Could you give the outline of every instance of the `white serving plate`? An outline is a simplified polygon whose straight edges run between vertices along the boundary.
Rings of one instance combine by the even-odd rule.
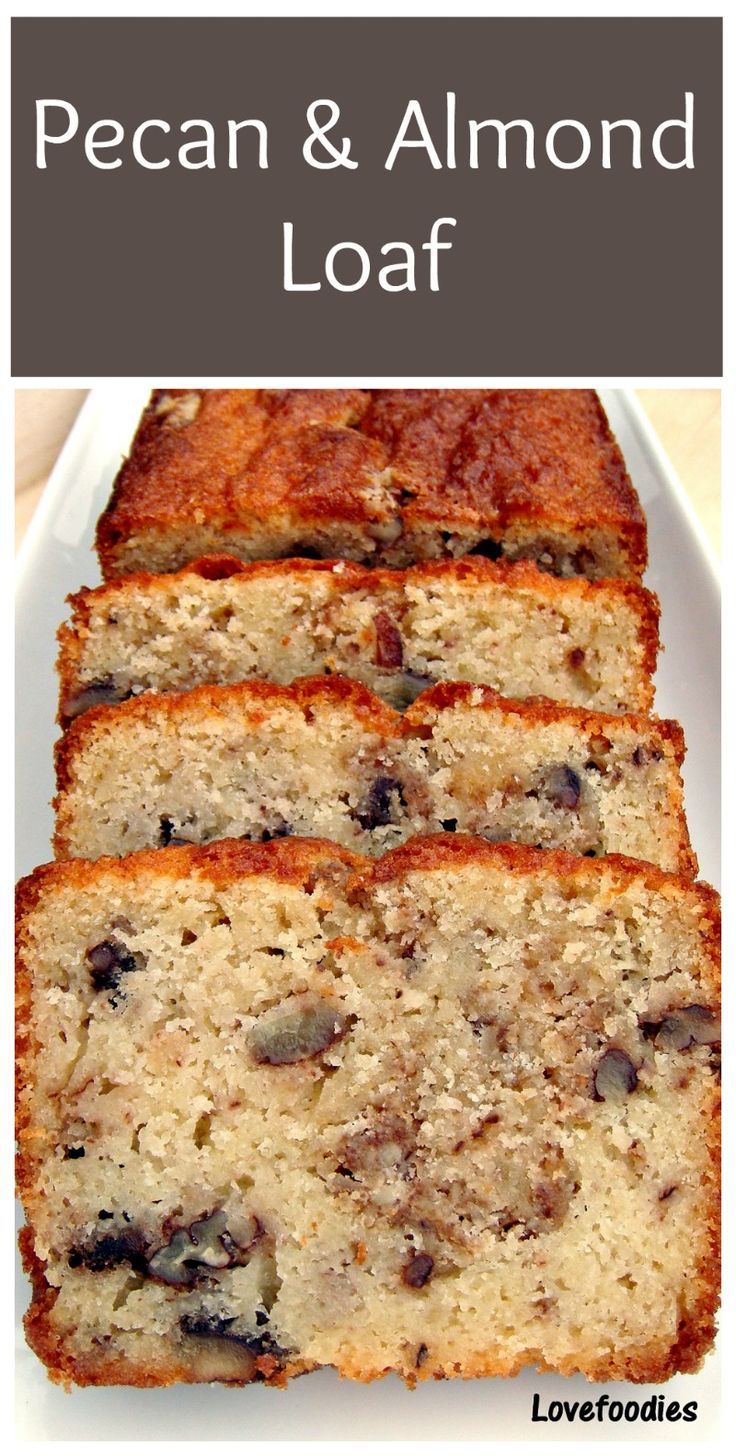
[[[720,1369],[717,1349],[697,1376],[676,1376],[662,1388],[609,1383],[604,1389],[611,1399],[643,1401],[649,1393],[663,1392],[668,1400],[698,1400],[698,1422],[531,1424],[532,1397],[538,1393],[543,1411],[552,1400],[594,1399],[605,1387],[528,1370],[517,1378],[425,1383],[410,1393],[394,1376],[368,1386],[353,1384],[326,1370],[294,1382],[285,1392],[256,1386],[235,1390],[213,1386],[141,1391],[125,1388],[75,1390],[71,1396],[49,1382],[40,1363],[25,1345],[20,1318],[28,1302],[27,1281],[18,1269],[17,1436],[26,1440],[396,1440],[712,1440],[719,1431]],[[66,613],[65,595],[100,580],[92,543],[96,523],[149,391],[139,383],[121,383],[92,390],[61,454],[25,540],[18,561],[17,612],[17,875],[50,858],[53,744],[56,737],[55,632]],[[603,399],[649,521],[650,566],[645,581],[661,596],[663,648],[657,679],[657,713],[681,721],[689,747],[685,767],[686,807],[702,878],[720,884],[720,596],[717,569],[693,511],[634,396],[626,391],[603,391]]]

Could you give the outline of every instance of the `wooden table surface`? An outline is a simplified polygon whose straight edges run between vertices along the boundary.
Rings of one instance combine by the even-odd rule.
[[[675,469],[687,491],[717,554],[721,546],[720,493],[720,391],[709,389],[658,389],[638,391],[638,395]],[[16,549],[25,532],[62,445],[86,396],[85,390],[44,389],[16,391]]]

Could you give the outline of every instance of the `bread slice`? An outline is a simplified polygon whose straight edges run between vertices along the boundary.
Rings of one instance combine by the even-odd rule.
[[[285,839],[258,846],[233,841],[42,867],[20,885],[18,904],[19,1180],[28,1224],[21,1243],[35,1285],[27,1336],[55,1379],[82,1384],[159,1385],[179,1381],[275,1382],[325,1364],[361,1381],[395,1370],[409,1383],[432,1376],[512,1375],[526,1363],[596,1379],[657,1381],[698,1366],[712,1339],[718,1282],[717,900],[708,888],[624,859],[592,860],[449,835],[413,841],[373,862],[321,841]]]
[[[154,392],[98,528],[97,543],[104,576],[176,570],[206,553],[225,551],[246,560],[304,555],[404,567],[418,560],[478,552],[482,555],[531,558],[555,574],[639,578],[646,563],[646,527],[640,505],[596,394],[587,390],[318,390],[178,390]]]
[[[210,558],[172,575],[136,575],[72,597],[72,621],[60,630],[61,723],[90,707],[147,691],[182,690],[205,683],[230,683],[256,677],[285,683],[310,674],[341,672],[361,681],[396,707],[403,707],[436,679],[483,682],[509,697],[546,696],[595,710],[648,712],[653,696],[652,678],[658,647],[658,603],[654,596],[636,583],[554,579],[528,562],[494,563],[478,559],[425,564],[402,571],[369,570],[351,563],[296,560],[243,565],[230,558]]]
[[[228,836],[264,840],[291,834],[324,836],[363,853],[378,854],[417,833],[456,830],[588,854],[624,853],[688,874],[696,870],[683,811],[680,769],[685,748],[679,725],[640,717],[594,714],[548,702],[515,703],[468,684],[442,684],[422,694],[404,716],[396,713],[357,682],[337,676],[302,679],[288,687],[256,682],[164,695],[146,694],[117,706],[94,708],[80,717],[57,744],[56,856],[94,859],[183,840],[200,843]]]

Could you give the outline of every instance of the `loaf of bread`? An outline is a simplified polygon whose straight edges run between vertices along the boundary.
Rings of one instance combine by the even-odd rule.
[[[685,745],[678,724],[638,717],[595,714],[546,701],[511,702],[470,684],[442,684],[422,694],[405,714],[397,714],[366,688],[346,678],[322,676],[283,686],[261,682],[195,689],[166,695],[146,694],[118,705],[91,709],[76,720],[57,745],[56,856],[94,859],[182,841],[201,843],[230,836],[261,841],[292,834],[326,837],[365,854],[379,854],[418,832],[458,831],[591,855],[622,853],[690,874],[696,868],[684,817],[680,769]]]
[[[27,1337],[56,1380],[160,1386],[175,1381],[282,1382],[322,1365],[363,1381],[394,1370],[409,1383],[432,1376],[512,1375],[525,1364],[600,1380],[658,1381],[697,1367],[713,1336],[718,1280],[717,903],[708,888],[624,859],[593,860],[450,835],[414,840],[374,862],[318,840],[281,839],[259,846],[231,841],[42,867],[20,885],[18,906],[19,1179],[27,1221],[21,1244],[35,1286]]]
[[[232,683],[255,677],[286,683],[316,673],[343,673],[362,682],[395,707],[403,707],[437,679],[483,683],[512,698],[540,695],[603,712],[649,711],[658,645],[658,603],[652,594],[634,582],[555,579],[528,562],[494,563],[476,558],[427,564],[401,571],[371,570],[346,562],[289,561],[241,564],[229,558],[208,558],[175,574],[139,574],[72,596],[72,620],[60,630],[61,722],[65,723],[87,708],[147,691],[181,690],[205,683]]]
[[[588,390],[345,389],[175,390],[154,392],[98,528],[97,546],[105,578],[141,571],[173,571],[207,553],[225,551],[245,560],[307,555],[402,567],[420,560],[475,552],[492,557],[530,558],[554,574],[640,578],[646,563],[646,527],[640,505],[596,394]]]

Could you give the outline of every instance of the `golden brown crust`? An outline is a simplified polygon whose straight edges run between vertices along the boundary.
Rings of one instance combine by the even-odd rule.
[[[434,719],[438,713],[457,707],[470,706],[479,710],[498,710],[509,716],[521,718],[529,724],[544,724],[567,723],[593,735],[625,725],[643,735],[655,733],[658,738],[670,744],[678,767],[683,764],[686,748],[683,730],[678,721],[633,713],[611,714],[580,708],[543,697],[532,697],[521,700],[506,698],[490,687],[466,682],[443,682],[436,684],[419,695],[401,716],[404,725],[423,724]]]
[[[141,872],[154,878],[196,877],[220,886],[251,876],[266,875],[301,885],[335,872],[352,871],[351,885],[356,890],[403,879],[410,874],[452,870],[472,863],[522,878],[533,874],[557,881],[612,885],[622,889],[638,880],[648,889],[684,898],[699,907],[704,936],[713,949],[718,947],[720,931],[720,901],[717,892],[704,882],[694,882],[685,875],[664,871],[648,863],[616,854],[593,859],[559,850],[550,850],[514,843],[497,843],[455,832],[413,837],[374,861],[326,840],[291,837],[260,843],[237,840],[218,840],[204,846],[190,845],[136,851],[121,859],[105,857],[93,862],[80,859],[43,864],[18,883],[15,913],[23,920],[48,884],[63,884],[82,889],[109,875],[122,881],[135,881]]]
[[[557,849],[542,849],[518,843],[494,843],[483,838],[455,833],[441,833],[413,837],[374,860],[367,861],[359,868],[356,880],[369,885],[395,881],[416,872],[448,871],[467,864],[484,865],[518,877],[534,874],[562,882],[574,880],[595,884],[609,881],[621,889],[636,881],[642,881],[647,889],[677,895],[699,902],[704,924],[717,945],[720,931],[720,900],[716,891],[703,881],[693,882],[688,876],[660,869],[648,862],[614,854],[593,859]]]
[[[17,1150],[16,1157],[16,1185],[19,1196],[31,1191],[35,1164],[28,1152],[28,1134],[30,1114],[22,1096],[33,1065],[40,1051],[37,1039],[31,1034],[31,1012],[32,978],[25,956],[25,918],[34,901],[20,895],[17,888],[16,895],[15,951],[15,1104]],[[34,1306],[37,1299],[36,1279],[34,1273]],[[25,1255],[21,1234],[20,1251]]]
[[[617,886],[622,887],[641,878],[648,889],[659,891],[670,889],[718,904],[718,893],[703,882],[694,883],[679,874],[659,869],[648,862],[614,854],[593,859],[558,849],[544,849],[513,843],[495,843],[478,837],[453,833],[441,833],[427,836],[416,836],[368,863],[367,874],[372,884],[405,878],[409,873],[448,870],[471,863],[502,869],[509,875],[524,876],[533,873],[561,881],[577,878],[595,883],[611,878]]]
[[[342,436],[351,437],[351,429],[365,410],[369,397],[359,390],[169,390],[154,390],[139,424],[130,454],[116,478],[112,498],[98,528],[98,547],[102,554],[131,531],[149,523],[188,521],[195,509],[214,515],[225,524],[240,521],[242,514],[285,507],[290,489],[298,480],[299,456],[287,463],[273,454],[285,441],[302,449],[314,468],[314,450],[325,443],[338,455]],[[332,465],[333,488],[332,515],[344,505],[338,461]],[[193,419],[182,417],[187,401],[193,405]]]
[[[597,395],[590,390],[263,390],[160,390],[153,393],[98,527],[97,547],[105,576],[115,574],[117,549],[133,536],[188,530],[195,521],[217,529],[226,543],[228,534],[252,535],[255,521],[307,531],[346,522],[369,528],[388,519],[409,531],[439,524],[447,531],[469,529],[495,540],[520,525],[528,531],[561,533],[585,546],[589,532],[606,533],[623,574],[640,577],[646,564],[646,528],[642,511]]]
[[[427,493],[428,500],[415,499],[408,509],[442,516],[449,494],[470,519],[474,511],[501,526],[523,517],[544,523],[552,517],[581,530],[603,521],[628,531],[640,550],[645,544],[635,528],[644,526],[644,516],[597,394],[592,390],[456,390],[371,390],[371,403],[361,427],[385,445],[404,489]],[[643,570],[645,555],[638,560]]]
[[[64,884],[82,890],[107,874],[120,881],[135,881],[140,873],[165,878],[193,877],[222,886],[246,877],[265,875],[289,883],[305,885],[321,877],[350,869],[359,870],[365,858],[329,840],[294,837],[261,843],[229,839],[202,846],[194,845],[170,846],[165,849],[140,850],[123,858],[104,857],[96,861],[78,859],[44,864],[19,881],[16,892],[16,915],[21,921],[30,913],[49,884]]]

